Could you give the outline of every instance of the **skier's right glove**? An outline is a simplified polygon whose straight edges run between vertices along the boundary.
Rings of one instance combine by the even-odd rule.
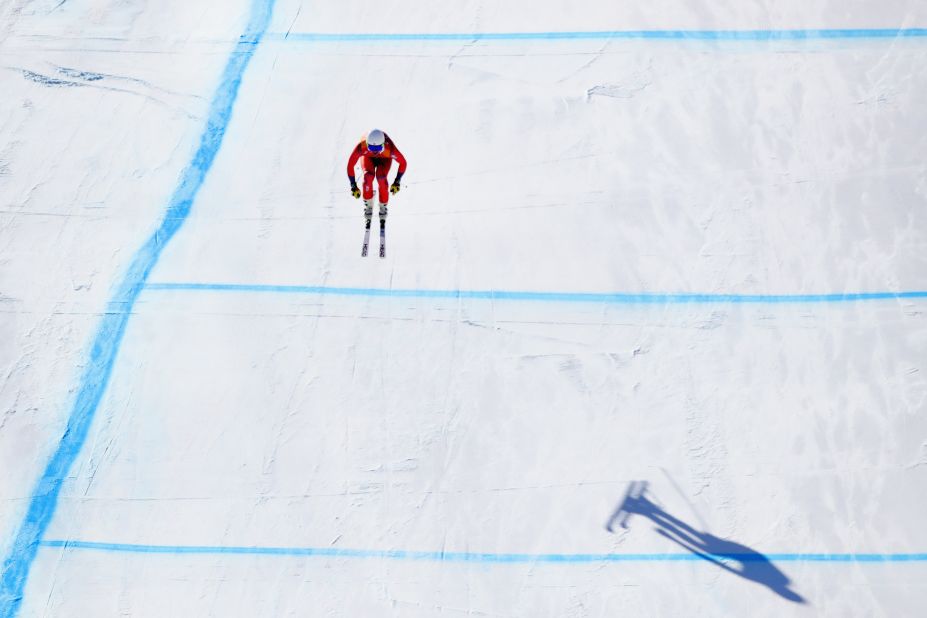
[[[352,196],[356,199],[361,197],[361,193],[355,181],[352,178],[350,181],[350,189]]]

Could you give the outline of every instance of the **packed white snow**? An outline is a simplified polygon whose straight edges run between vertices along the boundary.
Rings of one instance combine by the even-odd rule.
[[[134,306],[86,440],[76,455],[33,560],[25,560],[15,542],[75,407],[99,324],[124,308],[112,300],[137,252],[157,228],[198,146],[240,35],[265,1],[12,0],[0,6],[0,549],[4,566],[29,563],[21,600],[5,605],[23,616],[734,616],[912,616],[927,600],[927,298],[738,303],[744,296],[927,291],[927,36],[877,37],[863,31],[927,27],[927,5],[914,1],[611,2],[279,0],[240,84],[220,149],[179,232],[168,241]],[[373,126],[386,130],[410,162],[401,191],[390,199],[386,259],[360,257],[363,204],[350,196],[345,167],[350,150]],[[845,36],[778,41],[591,38],[578,33],[609,30],[782,31],[845,28]],[[579,293],[690,294],[697,302],[576,301]],[[428,38],[417,34],[574,32],[571,38]],[[435,291],[495,291],[491,298],[428,294]],[[320,34],[408,34],[404,37],[316,37]],[[550,293],[531,301],[515,292]]]

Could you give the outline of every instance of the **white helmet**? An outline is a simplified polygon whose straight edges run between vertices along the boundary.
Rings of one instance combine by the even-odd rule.
[[[380,129],[373,129],[368,134],[366,140],[367,148],[372,152],[381,152],[385,143],[385,134]]]

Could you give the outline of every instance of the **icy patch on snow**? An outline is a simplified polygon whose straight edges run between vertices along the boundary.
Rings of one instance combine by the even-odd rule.
[[[652,84],[653,79],[649,71],[643,72],[635,72],[619,82],[597,85],[586,90],[587,99],[593,96],[602,96],[621,99],[630,99],[647,88]]]

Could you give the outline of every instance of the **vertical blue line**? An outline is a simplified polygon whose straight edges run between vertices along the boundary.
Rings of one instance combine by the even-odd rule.
[[[171,198],[161,224],[134,256],[99,326],[92,344],[89,361],[79,383],[79,389],[63,436],[33,491],[25,518],[16,534],[9,555],[3,562],[0,583],[0,617],[11,618],[18,613],[29,573],[40,543],[54,515],[63,481],[82,448],[100,401],[107,386],[132,308],[149,275],[167,244],[185,221],[223,140],[244,73],[270,22],[275,0],[253,0],[248,24],[227,61],[219,86],[211,102],[206,125],[191,163],[183,170],[180,181]]]

